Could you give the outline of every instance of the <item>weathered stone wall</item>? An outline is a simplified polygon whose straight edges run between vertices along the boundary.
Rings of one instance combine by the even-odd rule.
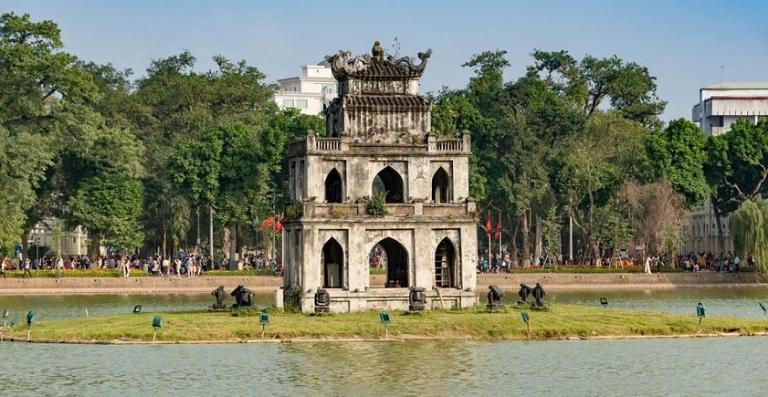
[[[432,201],[432,178],[441,167],[449,174],[449,197],[452,202],[461,203],[469,196],[468,157],[461,155],[430,155],[424,153],[420,155],[388,155],[384,153],[370,153],[370,157],[340,154],[310,155],[305,158],[292,160],[301,166],[306,165],[305,169],[295,177],[297,182],[304,184],[298,189],[294,189],[296,199],[302,194],[302,199],[315,197],[316,202],[325,202],[325,179],[334,168],[338,171],[343,179],[342,196],[352,200],[371,196],[373,180],[379,172],[388,166],[397,171],[403,179],[404,184],[403,189],[404,196],[407,200],[418,199],[428,202]]]

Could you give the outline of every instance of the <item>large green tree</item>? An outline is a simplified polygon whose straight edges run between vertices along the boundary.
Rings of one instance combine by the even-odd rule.
[[[652,132],[646,141],[646,150],[656,178],[663,177],[670,181],[675,190],[685,197],[687,206],[690,208],[705,201],[709,196],[710,190],[703,169],[706,159],[705,138],[700,129],[697,125],[684,119],[672,120],[665,129]]]

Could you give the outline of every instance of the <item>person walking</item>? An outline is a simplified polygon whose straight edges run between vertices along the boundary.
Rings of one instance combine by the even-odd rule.
[[[24,270],[23,277],[25,278],[29,277],[30,278],[32,277],[31,268],[31,264],[29,258],[26,258],[23,263],[23,272]]]
[[[644,265],[644,273],[648,274],[652,274],[651,269],[651,258],[652,257],[648,256],[645,258]]]
[[[181,277],[181,259],[178,257],[176,257],[174,261],[174,268],[176,276],[179,278]]]
[[[62,257],[60,256],[59,255],[56,261],[55,268],[56,274],[55,272],[56,279],[60,279],[62,277],[62,273],[64,268],[64,262]]]

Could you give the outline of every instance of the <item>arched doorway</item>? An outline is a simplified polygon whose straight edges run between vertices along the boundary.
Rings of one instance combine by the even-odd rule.
[[[385,194],[385,199],[386,203],[400,203],[404,202],[404,197],[403,180],[399,173],[389,166],[387,166],[376,175],[373,181],[372,190],[375,193]]]
[[[323,273],[323,288],[342,288],[344,280],[344,269],[343,264],[344,260],[343,255],[343,250],[340,244],[333,238],[330,238],[325,244],[322,251]]]
[[[325,180],[325,201],[328,203],[341,203],[343,194],[342,189],[342,179],[340,174],[335,167],[328,174]]]
[[[456,272],[455,261],[456,254],[455,249],[451,241],[446,237],[438,244],[435,253],[435,286],[441,288],[453,288],[458,287]]]
[[[435,173],[432,179],[432,201],[435,203],[445,203],[450,201],[449,187],[450,185],[449,176],[447,172],[441,167],[435,172]]]
[[[385,238],[373,247],[369,254],[370,272],[370,285],[372,288],[379,287],[400,287],[405,288],[409,286],[409,271],[408,252],[399,242],[391,238]]]

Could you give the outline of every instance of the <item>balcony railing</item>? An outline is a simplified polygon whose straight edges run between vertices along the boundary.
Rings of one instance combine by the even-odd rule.
[[[454,139],[452,140],[440,140],[436,142],[436,150],[439,152],[459,152],[463,151],[463,140],[459,139]]]
[[[315,138],[315,150],[322,151],[341,151],[341,140],[338,138]]]
[[[456,219],[465,218],[473,215],[476,209],[474,201],[459,203],[443,203],[439,204],[415,202],[416,203],[393,203],[385,204],[388,211],[387,217],[426,217],[452,219]],[[303,206],[302,217],[307,218],[343,218],[367,216],[365,203],[317,203],[313,201],[304,201]]]

